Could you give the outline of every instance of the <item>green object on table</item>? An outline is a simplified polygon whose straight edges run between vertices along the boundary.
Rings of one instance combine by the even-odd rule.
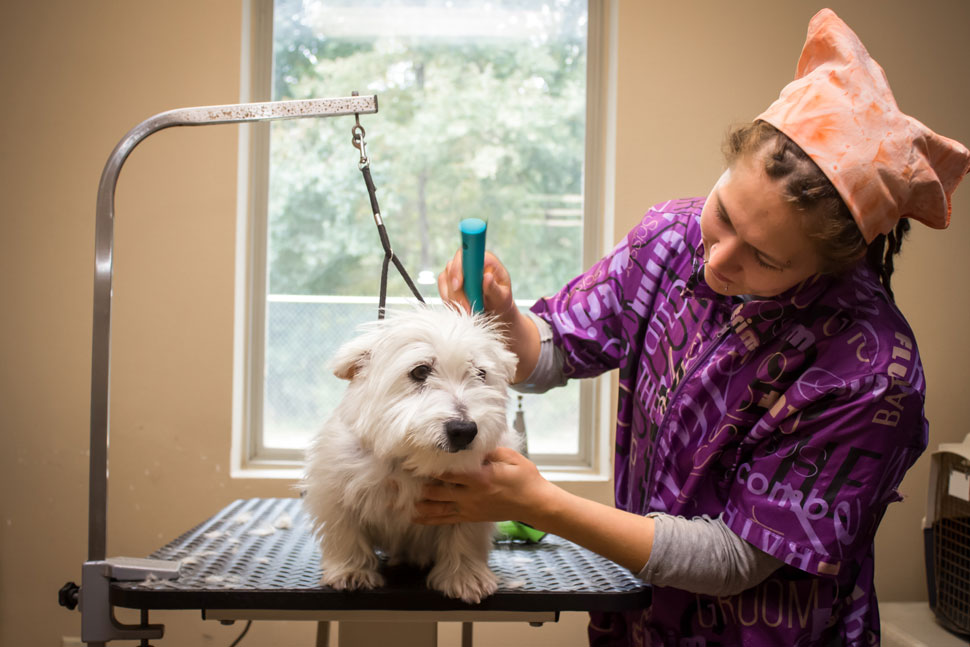
[[[520,540],[529,543],[537,543],[545,537],[547,533],[536,529],[522,522],[514,521],[503,521],[496,524],[497,535],[499,539]]]

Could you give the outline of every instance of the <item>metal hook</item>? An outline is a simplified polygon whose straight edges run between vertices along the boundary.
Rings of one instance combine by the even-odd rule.
[[[359,169],[363,169],[369,165],[369,160],[366,153],[365,130],[360,124],[359,113],[354,113],[355,119],[355,124],[352,128],[352,145],[360,151]],[[358,96],[358,91],[352,91],[352,96]]]
[[[358,124],[352,127],[352,145],[360,151],[359,169],[362,169],[369,165],[369,160],[366,153],[365,132],[364,128]]]

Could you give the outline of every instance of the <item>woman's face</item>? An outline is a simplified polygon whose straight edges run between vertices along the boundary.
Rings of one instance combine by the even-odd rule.
[[[704,252],[706,282],[715,291],[726,296],[745,295],[772,297],[781,293],[820,271],[821,261],[811,241],[802,231],[800,214],[782,197],[781,184],[769,178],[763,170],[760,154],[756,153],[742,158],[723,174],[713,189],[702,211],[701,224]]]

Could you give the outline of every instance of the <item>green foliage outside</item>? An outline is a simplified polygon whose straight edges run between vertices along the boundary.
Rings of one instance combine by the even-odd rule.
[[[301,0],[276,0],[274,24],[274,100],[349,96],[352,91],[379,96],[379,113],[360,116],[382,213],[394,250],[415,280],[421,270],[438,273],[459,247],[458,222],[473,216],[489,221],[488,246],[509,267],[517,299],[534,299],[554,292],[582,269],[582,177],[584,154],[585,73],[585,1],[549,0],[567,27],[548,37],[539,30],[530,40],[454,38],[330,38],[309,27]],[[377,297],[383,256],[351,138],[352,117],[278,122],[272,125],[268,259],[269,294]],[[269,310],[266,362],[266,428],[303,429],[329,410],[315,394],[323,389],[338,396],[323,363],[336,347],[354,331],[345,314],[321,317],[319,307],[311,320],[296,325],[286,303],[271,303]],[[546,428],[576,427],[576,389],[569,389],[558,397],[526,410]],[[410,292],[391,267],[389,295],[408,296]],[[492,3],[504,10],[541,8],[541,2],[513,1]],[[436,285],[419,285],[425,297],[437,297]],[[376,317],[376,307],[366,316],[358,306],[355,316]]]

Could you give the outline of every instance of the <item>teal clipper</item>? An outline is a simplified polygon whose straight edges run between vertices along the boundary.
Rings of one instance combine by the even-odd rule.
[[[482,288],[487,222],[478,218],[468,218],[461,221],[460,228],[462,243],[462,269],[464,280],[464,289],[473,313],[484,311]]]

